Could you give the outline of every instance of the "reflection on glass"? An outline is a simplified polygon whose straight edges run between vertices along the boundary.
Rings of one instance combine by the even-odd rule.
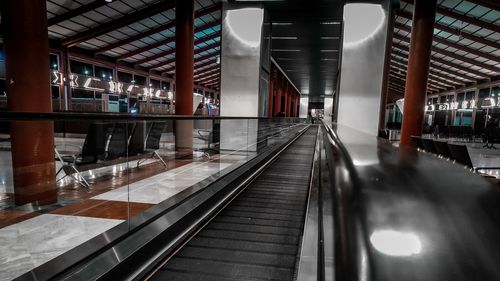
[[[416,234],[409,232],[402,232],[391,230],[383,230],[379,231],[375,231],[370,237],[370,241],[373,247],[380,252],[387,255],[392,256],[410,256],[419,254],[421,252],[422,248],[421,242],[419,238]]]

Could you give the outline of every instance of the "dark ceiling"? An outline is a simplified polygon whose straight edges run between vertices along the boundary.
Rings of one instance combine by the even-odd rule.
[[[309,94],[310,102],[322,102],[325,95],[332,94],[336,87],[336,80],[339,58],[342,23],[342,1],[334,0],[321,0],[307,1],[301,0],[299,1],[262,1],[270,14],[272,25],[272,56],[278,64],[285,72],[302,94]]]

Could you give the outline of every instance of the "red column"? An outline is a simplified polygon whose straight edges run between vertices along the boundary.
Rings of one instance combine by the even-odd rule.
[[[403,119],[400,146],[413,146],[411,139],[412,135],[421,135],[424,115],[424,110],[430,59],[432,43],[437,0],[414,0],[414,7],[408,66],[406,81],[404,101]]]
[[[286,113],[286,117],[291,117],[291,102],[292,96],[291,89],[291,85],[289,81],[287,81],[287,92],[286,107],[285,111]]]
[[[275,102],[274,106],[275,110],[274,109],[275,117],[277,113],[281,111],[281,96],[283,88],[282,87],[282,78],[280,73],[278,73],[276,81],[276,89],[277,87],[275,94]]]
[[[50,88],[48,35],[45,0],[18,0],[14,1],[4,1],[2,8],[2,25],[4,29],[3,39],[5,51],[6,65],[6,74],[8,101],[8,107],[11,111],[34,112],[52,112],[52,104]],[[10,123],[11,145],[15,201],[19,205],[37,201],[40,205],[57,202],[57,193],[55,181],[54,150],[53,123],[46,121],[41,122],[29,121],[16,121]]]
[[[269,86],[268,99],[268,103],[267,116],[269,117],[273,117],[273,105],[274,107],[273,101],[274,91],[275,77],[271,71],[271,74]]]
[[[176,0],[176,7],[175,11],[176,15],[176,75],[175,77],[176,89],[175,97],[176,97],[175,109],[176,115],[193,115],[193,100],[194,78],[194,0]],[[192,138],[193,125],[191,120],[186,122],[177,122],[175,135],[176,137],[176,148],[183,148],[188,149],[192,148]]]
[[[177,115],[193,115],[193,99],[194,77],[194,4],[193,0],[176,0],[176,7],[176,75],[175,79],[176,85],[176,103],[175,107]]]

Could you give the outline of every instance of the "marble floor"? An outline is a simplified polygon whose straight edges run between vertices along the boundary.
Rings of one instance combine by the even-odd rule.
[[[166,162],[167,168],[156,159],[148,159],[136,168],[136,160],[82,172],[82,176],[88,180],[91,186],[89,192],[83,188],[69,176],[58,182],[59,201],[43,210],[30,205],[16,206],[13,203],[12,161],[8,145],[4,142],[0,154],[0,280],[11,280],[83,243],[189,187],[207,178],[216,178],[222,170],[235,168],[253,157],[256,153],[240,151],[223,154],[217,154],[206,157],[202,151],[193,151],[190,157],[177,159],[173,147],[167,141],[162,144],[160,151]],[[69,153],[76,152],[83,139],[79,138],[55,139],[62,151]],[[195,149],[202,148],[207,144],[201,141],[195,141]],[[168,140],[171,136],[163,137]]]
[[[1,229],[0,230],[0,280],[11,280],[36,267],[87,241],[101,233],[123,222],[123,220],[49,214],[44,214]]]

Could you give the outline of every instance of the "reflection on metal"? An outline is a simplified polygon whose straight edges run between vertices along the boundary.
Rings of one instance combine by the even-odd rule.
[[[383,72],[385,60],[388,26],[388,15],[391,4],[389,0],[385,0],[378,4],[349,4],[344,11],[344,39],[343,43],[341,73],[338,101],[337,123],[359,129],[372,135],[378,135],[378,127],[381,95],[382,91]],[[372,15],[366,15],[372,21],[365,21],[365,16],[360,17],[359,13],[366,14],[367,10],[373,11]],[[355,29],[359,32],[357,36],[352,35]]]
[[[261,24],[250,24],[253,23],[262,23],[263,19],[263,13],[262,9],[252,8],[246,8],[242,9],[228,10],[226,14],[225,23],[225,27],[227,28],[227,32],[231,34],[231,36],[243,44],[248,46],[252,48],[256,48],[260,46],[261,40]]]
[[[243,6],[238,3],[223,3],[221,46],[221,87],[220,94],[221,98],[220,107],[220,116],[234,116],[257,117],[259,113],[259,102],[261,50],[261,34],[264,12],[262,8]],[[250,17],[252,21],[247,21]]]
[[[345,25],[343,46],[348,48],[363,44],[367,40],[376,35],[383,28],[386,21],[386,16],[385,12],[380,5],[374,4],[357,3],[355,4],[346,4],[344,8],[344,19]]]
[[[373,247],[380,252],[387,255],[392,256],[411,256],[416,255],[421,253],[422,249],[421,241],[417,235],[413,233],[408,233],[391,230],[381,230],[379,231],[375,231],[370,237],[370,241]]]

